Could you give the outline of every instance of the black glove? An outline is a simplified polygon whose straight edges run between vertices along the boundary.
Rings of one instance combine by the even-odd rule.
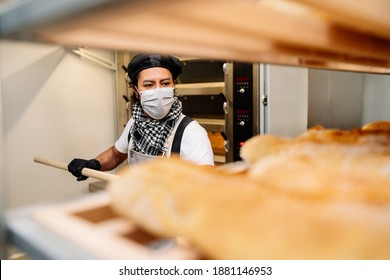
[[[83,168],[85,167],[91,169],[98,170],[102,169],[99,161],[95,159],[88,160],[75,158],[68,165],[68,171],[74,175],[76,178],[77,176],[77,181],[82,181],[87,179],[88,177],[81,174]]]

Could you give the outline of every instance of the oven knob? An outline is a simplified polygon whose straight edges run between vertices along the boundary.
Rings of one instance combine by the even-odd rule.
[[[222,68],[225,75],[229,74],[228,73],[228,64],[227,63],[223,63],[223,64]]]
[[[245,122],[244,121],[240,121],[239,125],[241,126],[245,126]]]
[[[245,89],[244,88],[240,88],[239,92],[243,94],[244,92],[245,94]]]

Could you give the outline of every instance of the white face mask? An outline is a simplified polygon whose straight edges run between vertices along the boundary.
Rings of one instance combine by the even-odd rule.
[[[163,88],[156,88],[139,92],[141,105],[143,109],[148,115],[154,119],[160,120],[166,116],[170,110],[172,105],[174,102],[174,87],[165,87]]]

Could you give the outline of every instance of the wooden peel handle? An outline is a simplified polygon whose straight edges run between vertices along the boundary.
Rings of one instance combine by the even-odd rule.
[[[116,175],[91,169],[87,168],[83,168],[81,174],[82,172],[82,175],[105,181],[111,181],[113,180],[118,176]],[[68,164],[66,163],[48,159],[40,157],[34,157],[33,161],[39,163],[44,164],[50,166],[68,171],[68,167],[67,169]]]

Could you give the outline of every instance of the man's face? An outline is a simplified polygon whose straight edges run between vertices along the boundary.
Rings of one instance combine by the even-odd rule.
[[[173,87],[175,84],[173,80],[171,72],[168,69],[160,67],[152,67],[154,68],[149,68],[144,70],[139,73],[138,78],[138,86],[137,84],[138,91],[136,91],[136,95],[138,99],[139,98],[139,94],[138,92],[155,88],[160,87]]]

